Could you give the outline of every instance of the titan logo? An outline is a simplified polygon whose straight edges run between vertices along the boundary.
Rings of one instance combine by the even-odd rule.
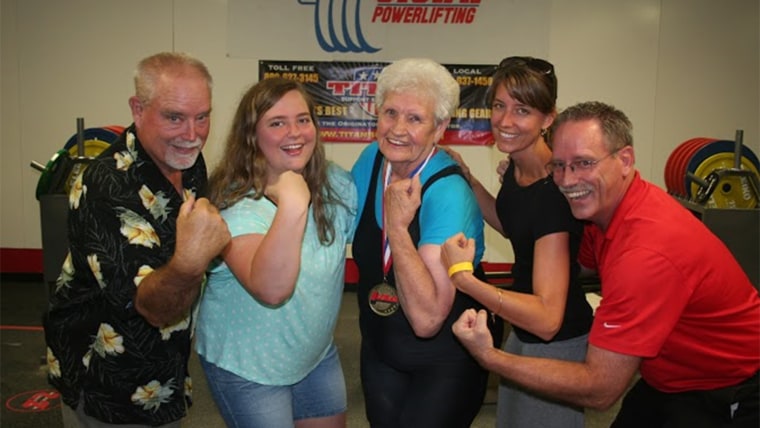
[[[381,49],[371,45],[364,37],[361,26],[361,0],[297,0],[300,5],[314,5],[314,26],[318,45],[327,52],[375,53]],[[471,24],[482,0],[377,0],[371,16],[371,23],[392,24]]]
[[[377,78],[383,67],[371,67],[364,67],[356,68],[350,80],[328,80],[324,86],[336,97],[345,103],[353,103],[359,106],[364,112],[373,117],[377,116],[376,106],[374,102],[374,98],[376,90],[376,82]]]

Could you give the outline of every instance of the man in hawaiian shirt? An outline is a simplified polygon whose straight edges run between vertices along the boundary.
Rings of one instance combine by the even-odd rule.
[[[201,153],[210,129],[212,78],[203,62],[180,53],[160,53],[141,60],[135,74],[135,95],[128,99],[134,123],[78,177],[69,195],[69,249],[45,322],[50,383],[62,393],[64,403],[77,411],[64,409],[65,419],[74,419],[82,426],[107,427],[117,423],[132,426],[177,426],[190,404],[192,385],[187,366],[191,348],[195,305],[200,293],[207,265],[231,239],[225,221],[204,196],[207,178],[206,167]]]

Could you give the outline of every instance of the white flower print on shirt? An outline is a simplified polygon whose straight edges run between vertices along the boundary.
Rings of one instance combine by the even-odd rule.
[[[174,380],[172,377],[163,387],[157,380],[153,380],[146,385],[140,386],[138,387],[131,397],[132,402],[138,405],[142,405],[144,410],[157,410],[162,403],[168,402],[175,389]]]
[[[81,197],[86,194],[87,188],[82,181],[83,174],[80,173],[72,185],[69,194],[69,207],[72,209],[78,209],[79,207]]]
[[[155,219],[159,219],[164,222],[170,209],[167,208],[169,200],[161,190],[155,194],[145,185],[143,185],[138,192],[144,207],[152,214]]]
[[[118,216],[121,221],[121,226],[120,230],[121,234],[127,238],[130,244],[144,246],[152,249],[155,245],[160,247],[160,240],[152,225],[135,212],[125,208],[120,208],[121,213]]]

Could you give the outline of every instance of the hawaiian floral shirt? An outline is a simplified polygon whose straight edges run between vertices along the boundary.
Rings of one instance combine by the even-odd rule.
[[[45,320],[49,382],[62,393],[64,402],[74,409],[84,397],[84,409],[87,414],[107,423],[161,425],[182,419],[190,403],[192,385],[187,366],[191,348],[194,312],[175,325],[160,329],[152,326],[135,310],[133,299],[142,278],[168,261],[174,252],[176,219],[185,195],[179,195],[141,146],[132,124],[121,137],[89,164],[72,185],[69,197],[69,254],[65,260]],[[200,155],[195,165],[182,173],[184,191],[201,196],[206,188],[206,166]]]

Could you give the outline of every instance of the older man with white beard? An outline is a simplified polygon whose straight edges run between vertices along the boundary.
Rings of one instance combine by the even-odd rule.
[[[44,321],[48,355],[48,379],[63,395],[65,425],[94,427],[127,426],[178,426],[189,405],[192,386],[188,371],[194,311],[208,264],[231,239],[225,221],[204,196],[208,176],[201,152],[210,129],[212,78],[203,62],[181,53],[160,53],[141,60],[135,74],[135,95],[128,99],[134,123],[79,176],[69,196],[69,251]]]

